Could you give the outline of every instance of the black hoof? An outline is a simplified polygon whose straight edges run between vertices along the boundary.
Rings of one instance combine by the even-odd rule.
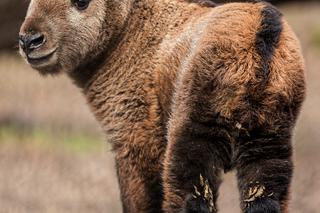
[[[253,202],[247,204],[247,210],[244,212],[247,213],[281,213],[280,206],[279,202],[273,200],[269,198],[260,198],[262,199],[258,199]]]
[[[186,200],[185,207],[183,213],[212,213],[204,200],[200,198],[194,198],[194,197],[190,195]]]

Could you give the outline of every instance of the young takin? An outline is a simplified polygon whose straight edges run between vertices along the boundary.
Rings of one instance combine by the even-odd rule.
[[[43,75],[66,73],[82,91],[92,111],[99,122],[114,150],[124,213],[144,213],[217,212],[217,199],[221,173],[236,169],[242,209],[244,213],[287,213],[293,167],[291,142],[292,134],[305,94],[304,65],[298,41],[280,12],[268,3],[257,2],[216,5],[210,1],[189,0],[32,0],[20,32],[20,52],[29,64]]]

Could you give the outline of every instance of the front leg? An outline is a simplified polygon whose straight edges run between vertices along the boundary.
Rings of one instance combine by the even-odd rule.
[[[163,158],[166,144],[165,143],[165,138],[159,128],[148,121],[141,124],[137,123],[133,124],[131,128],[126,128],[126,134],[120,135],[122,140],[119,140],[112,145],[115,152],[115,159],[121,194],[124,213],[162,213],[161,205],[163,200],[162,185],[162,178],[161,180]],[[110,141],[116,141],[114,136],[113,140]]]
[[[138,163],[130,160],[130,157],[126,156],[125,158],[116,156],[116,161],[117,171],[120,188],[123,211],[123,213],[161,213],[162,193],[161,178],[160,171],[155,172],[150,169],[154,163],[159,163],[158,161],[154,162],[150,162],[150,168],[142,169],[142,162]]]

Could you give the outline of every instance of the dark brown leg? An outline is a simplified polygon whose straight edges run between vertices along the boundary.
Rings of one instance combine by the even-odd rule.
[[[183,116],[178,113],[178,118],[173,115],[169,131],[169,142],[166,154],[164,169],[164,202],[163,206],[164,212],[171,213],[177,212],[200,213],[213,213],[217,212],[216,201],[218,194],[218,189],[221,181],[220,176],[221,171],[227,167],[231,160],[231,155],[232,151],[227,131],[214,121],[216,118],[211,121],[202,122],[192,119],[193,116]],[[181,118],[189,118],[182,121]]]
[[[292,176],[293,166],[291,158],[292,154],[292,150],[290,142],[290,134],[274,132],[268,133],[261,131],[257,131],[257,133],[239,142],[239,145],[236,150],[237,174],[241,197],[241,201],[243,212],[248,213],[287,213],[287,204],[288,194]]]

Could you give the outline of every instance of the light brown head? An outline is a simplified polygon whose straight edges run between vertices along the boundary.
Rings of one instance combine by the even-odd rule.
[[[122,29],[129,12],[132,0],[45,0],[31,0],[25,21],[21,27],[19,38],[20,53],[34,69],[38,70],[43,74],[51,74],[63,71],[71,73],[76,72],[78,68],[88,63],[107,48],[110,42]]]

